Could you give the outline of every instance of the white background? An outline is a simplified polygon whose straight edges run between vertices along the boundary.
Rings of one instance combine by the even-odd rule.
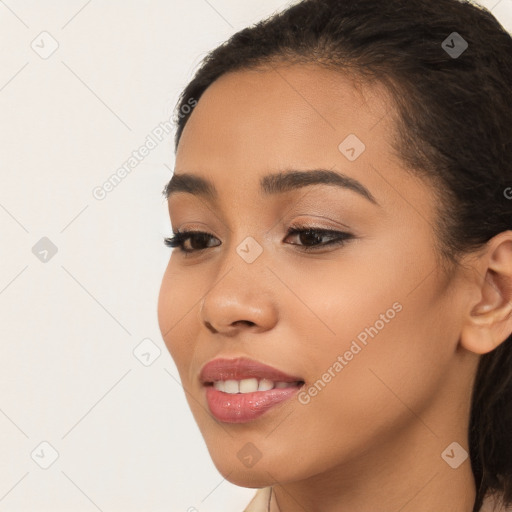
[[[0,0],[0,341],[0,511],[155,512],[215,512],[242,511],[255,490],[239,488],[224,480],[214,467],[187,404],[174,365],[161,338],[156,313],[158,290],[170,253],[161,240],[172,233],[162,192],[174,166],[173,131],[103,200],[94,199],[92,189],[103,184],[140,147],[159,123],[169,118],[180,93],[207,52],[244,27],[286,6],[283,0],[53,0]],[[481,2],[512,32],[512,0]],[[133,355],[134,348],[145,338],[152,340],[152,351],[161,350],[160,356],[148,367]],[[45,236],[57,247],[57,253],[43,264],[32,252],[33,246]],[[39,35],[46,30],[59,44],[57,51],[44,60],[31,47],[33,40],[41,53],[51,48],[51,40]],[[47,470],[35,463],[50,459],[50,450],[40,443],[49,442],[60,455]]]

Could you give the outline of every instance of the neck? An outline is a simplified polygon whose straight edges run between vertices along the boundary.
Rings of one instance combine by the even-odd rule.
[[[455,470],[441,456],[442,452],[454,463],[460,455],[457,448],[453,451],[445,449],[455,440],[465,447],[465,431],[440,434],[427,430],[423,423],[416,420],[416,427],[407,432],[401,432],[393,441],[389,440],[367,450],[366,454],[328,471],[302,481],[288,484],[274,484],[269,512],[366,512],[373,509],[382,512],[430,512],[434,511],[473,512],[476,495],[476,489],[469,456]]]

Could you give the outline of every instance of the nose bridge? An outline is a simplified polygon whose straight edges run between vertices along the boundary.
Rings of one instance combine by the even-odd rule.
[[[229,241],[226,248],[222,253],[221,257],[222,261],[219,271],[219,275],[224,275],[224,273],[230,269],[234,271],[241,272],[245,270],[250,273],[260,273],[264,271],[266,258],[264,246],[264,240],[266,236],[266,229],[264,212],[257,219],[246,213],[242,205],[237,205],[238,217],[230,227],[229,237]]]
[[[256,325],[262,328],[269,328],[276,320],[276,305],[273,300],[270,288],[271,284],[264,278],[265,270],[265,260],[263,247],[253,236],[249,235],[239,241],[235,240],[221,257],[222,259],[211,287],[204,297],[201,305],[200,314],[201,321],[211,330],[220,331],[246,325]]]

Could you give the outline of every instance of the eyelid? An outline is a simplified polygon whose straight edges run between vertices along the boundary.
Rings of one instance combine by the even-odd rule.
[[[283,219],[284,225],[291,226],[295,224],[311,226],[312,228],[322,230],[330,230],[337,231],[344,230],[353,231],[354,228],[338,220],[334,220],[332,217],[328,217],[324,215],[317,215],[310,212],[308,213],[295,213],[287,219]],[[333,213],[333,217],[337,216]],[[318,225],[319,222],[323,225]]]
[[[189,223],[185,222],[176,230],[172,229],[174,233],[179,233],[192,231],[193,232],[203,232],[216,237],[220,239],[220,236],[210,227],[207,224],[199,222],[193,222]]]

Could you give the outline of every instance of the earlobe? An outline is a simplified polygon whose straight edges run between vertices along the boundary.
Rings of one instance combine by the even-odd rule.
[[[462,330],[461,335],[461,344],[465,349],[477,354],[481,354],[482,355],[490,352],[496,348],[500,343],[496,343],[496,339],[488,325],[483,324],[479,325],[478,322],[473,322],[465,325]]]
[[[478,288],[479,301],[471,306],[461,332],[461,344],[465,349],[478,354],[484,354],[493,350],[507,339],[512,334],[512,230],[501,233],[490,240],[478,259],[478,271],[481,277],[475,284]]]

